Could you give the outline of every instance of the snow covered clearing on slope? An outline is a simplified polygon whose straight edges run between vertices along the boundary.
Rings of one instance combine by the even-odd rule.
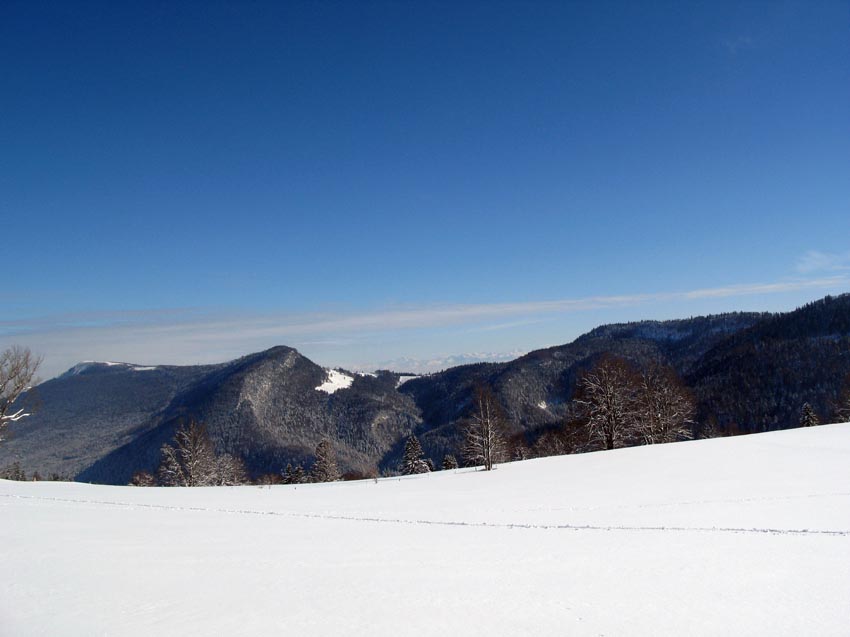
[[[23,635],[277,634],[283,631],[314,635],[393,635],[431,632],[476,635],[542,634],[547,635],[846,635],[850,600],[850,424],[501,464],[494,472],[459,470],[393,479],[317,485],[192,489],[111,487],[64,483],[0,483],[0,563],[9,575],[0,582],[0,634]]]
[[[419,378],[419,376],[415,375],[400,375],[397,382],[396,387],[396,388],[400,387],[405,383],[410,380],[417,378]]]
[[[158,369],[156,366],[142,366],[125,363],[108,361],[97,362],[99,361],[85,361],[76,365],[67,372],[67,374],[74,375],[78,375],[94,367],[102,366],[109,367],[122,367],[132,371],[152,371]]]
[[[353,377],[336,370],[331,369],[327,371],[327,378],[323,383],[315,388],[317,390],[332,394],[338,390],[350,387],[353,381]]]

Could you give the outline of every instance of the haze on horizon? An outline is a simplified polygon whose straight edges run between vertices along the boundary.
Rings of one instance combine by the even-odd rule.
[[[286,343],[321,364],[361,369],[392,367],[421,372],[452,361],[496,359],[571,340],[598,324],[742,310],[789,310],[813,299],[850,290],[850,179],[849,13],[846,2],[708,3],[437,2],[57,3],[13,0],[0,5],[0,58],[5,84],[0,107],[0,200],[6,269],[0,348],[20,343],[45,356],[42,376],[49,378],[81,360],[120,360],[142,364],[214,362]]]

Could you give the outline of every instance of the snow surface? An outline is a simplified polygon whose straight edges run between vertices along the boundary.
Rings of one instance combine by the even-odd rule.
[[[391,479],[318,485],[189,489],[113,487],[66,483],[0,483],[0,624],[1,635],[262,635],[266,634],[351,635],[457,634],[462,635],[847,635],[850,611],[850,424],[533,460],[502,465],[492,472],[461,470]]]
[[[397,382],[396,386],[397,388],[401,386],[408,381],[417,378],[421,377],[417,375],[400,375]]]
[[[119,362],[107,361],[83,361],[70,369],[68,373],[71,375],[78,375],[95,366],[102,365],[108,367],[124,367],[131,371],[149,371],[156,370],[157,366],[142,366]]]
[[[336,370],[330,369],[327,372],[327,378],[323,383],[315,388],[317,390],[332,394],[338,390],[350,387],[353,381],[353,377]]]

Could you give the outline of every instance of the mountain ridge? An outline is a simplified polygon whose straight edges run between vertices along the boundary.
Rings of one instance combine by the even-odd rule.
[[[850,372],[850,295],[825,298],[788,313],[731,313],[665,321],[641,321],[600,326],[566,344],[535,350],[508,362],[468,364],[413,378],[385,370],[370,374],[340,371],[346,386],[328,385],[332,373],[284,344],[221,364],[197,366],[157,366],[85,361],[37,387],[42,409],[11,429],[12,437],[0,446],[0,468],[16,461],[33,471],[69,473],[91,482],[126,483],[135,470],[156,468],[160,445],[170,440],[178,423],[191,418],[205,423],[217,450],[242,457],[253,475],[280,471],[288,463],[310,464],[316,444],[324,437],[334,441],[342,467],[359,474],[397,469],[404,438],[415,432],[428,456],[437,464],[446,453],[458,454],[461,422],[470,415],[473,390],[479,383],[491,387],[506,412],[513,435],[531,442],[538,431],[563,424],[580,374],[606,353],[617,355],[642,365],[658,362],[674,367],[697,397],[699,420],[721,431],[759,431],[794,426],[804,399],[824,414],[837,397],[844,379]]]

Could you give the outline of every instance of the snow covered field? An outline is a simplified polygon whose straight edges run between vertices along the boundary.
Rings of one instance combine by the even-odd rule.
[[[503,464],[490,473],[461,470],[407,478],[324,485],[190,489],[162,489],[0,481],[0,635],[259,635],[289,632],[305,635],[522,634],[582,635],[850,635],[850,424]]]

